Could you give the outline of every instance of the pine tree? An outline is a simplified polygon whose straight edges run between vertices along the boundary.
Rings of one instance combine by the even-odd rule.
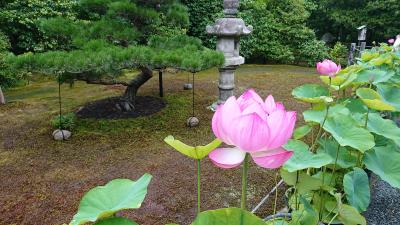
[[[6,104],[5,96],[4,95],[2,90],[2,86],[5,87],[11,86],[11,84],[16,80],[12,77],[10,77],[9,69],[5,59],[6,58],[8,54],[7,52],[10,47],[10,44],[6,36],[1,32],[0,33],[0,105],[5,104]]]
[[[39,27],[48,37],[52,37],[59,46],[58,50],[41,53],[20,55],[12,62],[16,68],[23,68],[30,71],[56,75],[62,81],[82,80],[90,84],[111,85],[117,84],[126,86],[126,90],[121,99],[120,108],[128,111],[134,109],[135,97],[139,88],[153,76],[153,70],[172,68],[193,72],[197,72],[212,67],[221,65],[224,61],[223,55],[202,46],[201,41],[195,38],[189,37],[184,34],[189,22],[187,8],[174,0],[80,0],[77,19],[72,20],[65,17],[58,17],[42,20]],[[134,79],[129,82],[117,80],[123,70],[136,68],[141,71]]]

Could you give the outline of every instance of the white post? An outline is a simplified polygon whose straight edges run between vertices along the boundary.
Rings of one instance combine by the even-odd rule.
[[[1,85],[0,87],[0,104],[6,104],[5,98],[1,88]]]

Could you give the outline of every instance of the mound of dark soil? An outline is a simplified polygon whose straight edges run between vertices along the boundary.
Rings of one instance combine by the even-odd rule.
[[[142,116],[148,116],[157,112],[158,112],[166,106],[166,102],[162,99],[154,97],[148,96],[137,96],[136,99],[135,110],[131,111],[123,111],[119,110],[116,106],[122,100],[118,97],[108,98],[89,103],[84,106],[76,113],[79,118],[86,118],[109,119],[113,119],[134,118]]]

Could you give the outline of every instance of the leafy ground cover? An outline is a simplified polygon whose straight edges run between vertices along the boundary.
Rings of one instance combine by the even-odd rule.
[[[183,224],[193,221],[195,213],[195,194],[196,163],[168,147],[162,140],[170,134],[191,145],[206,144],[214,138],[210,125],[212,113],[205,108],[216,99],[217,91],[218,70],[213,69],[197,74],[195,82],[196,114],[200,121],[200,127],[188,129],[184,123],[191,113],[191,92],[182,90],[183,84],[188,80],[188,74],[166,74],[164,81],[166,107],[161,111],[151,116],[131,119],[111,120],[78,119],[72,140],[63,143],[53,141],[51,135],[52,129],[49,121],[58,113],[57,96],[58,86],[54,80],[33,81],[29,86],[15,89],[5,92],[10,104],[0,107],[0,191],[0,224],[60,224],[69,222],[76,211],[82,195],[94,186],[103,185],[114,178],[127,178],[135,180],[145,173],[151,173],[154,177],[149,187],[149,193],[141,209],[125,214],[141,224],[164,224],[173,222]],[[240,68],[237,74],[238,94],[249,88],[255,88],[260,95],[266,96],[272,92],[278,101],[283,101],[288,109],[300,112],[308,107],[292,98],[291,90],[304,83],[319,82],[313,68],[274,65],[270,66],[247,65]],[[240,192],[240,169],[222,170],[215,167],[207,159],[202,162],[203,173],[202,177],[204,210],[232,206],[239,206]],[[123,89],[116,87],[107,87],[77,82],[72,90],[66,84],[62,88],[65,113],[77,110],[86,103],[108,97],[121,95]],[[268,171],[253,165],[249,177],[249,205],[254,206],[274,185],[274,171]],[[158,96],[158,80],[154,78],[139,91],[139,96]],[[260,216],[272,213],[272,201],[260,211]],[[131,73],[127,73],[126,79],[130,79]],[[199,143],[199,139],[208,142]]]

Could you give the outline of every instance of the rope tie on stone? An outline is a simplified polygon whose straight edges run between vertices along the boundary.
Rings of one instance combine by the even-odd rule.
[[[65,138],[62,126],[62,108],[61,91],[61,78],[59,74],[58,76],[58,95],[59,111],[59,129],[62,135],[63,139],[64,141],[65,139]]]

